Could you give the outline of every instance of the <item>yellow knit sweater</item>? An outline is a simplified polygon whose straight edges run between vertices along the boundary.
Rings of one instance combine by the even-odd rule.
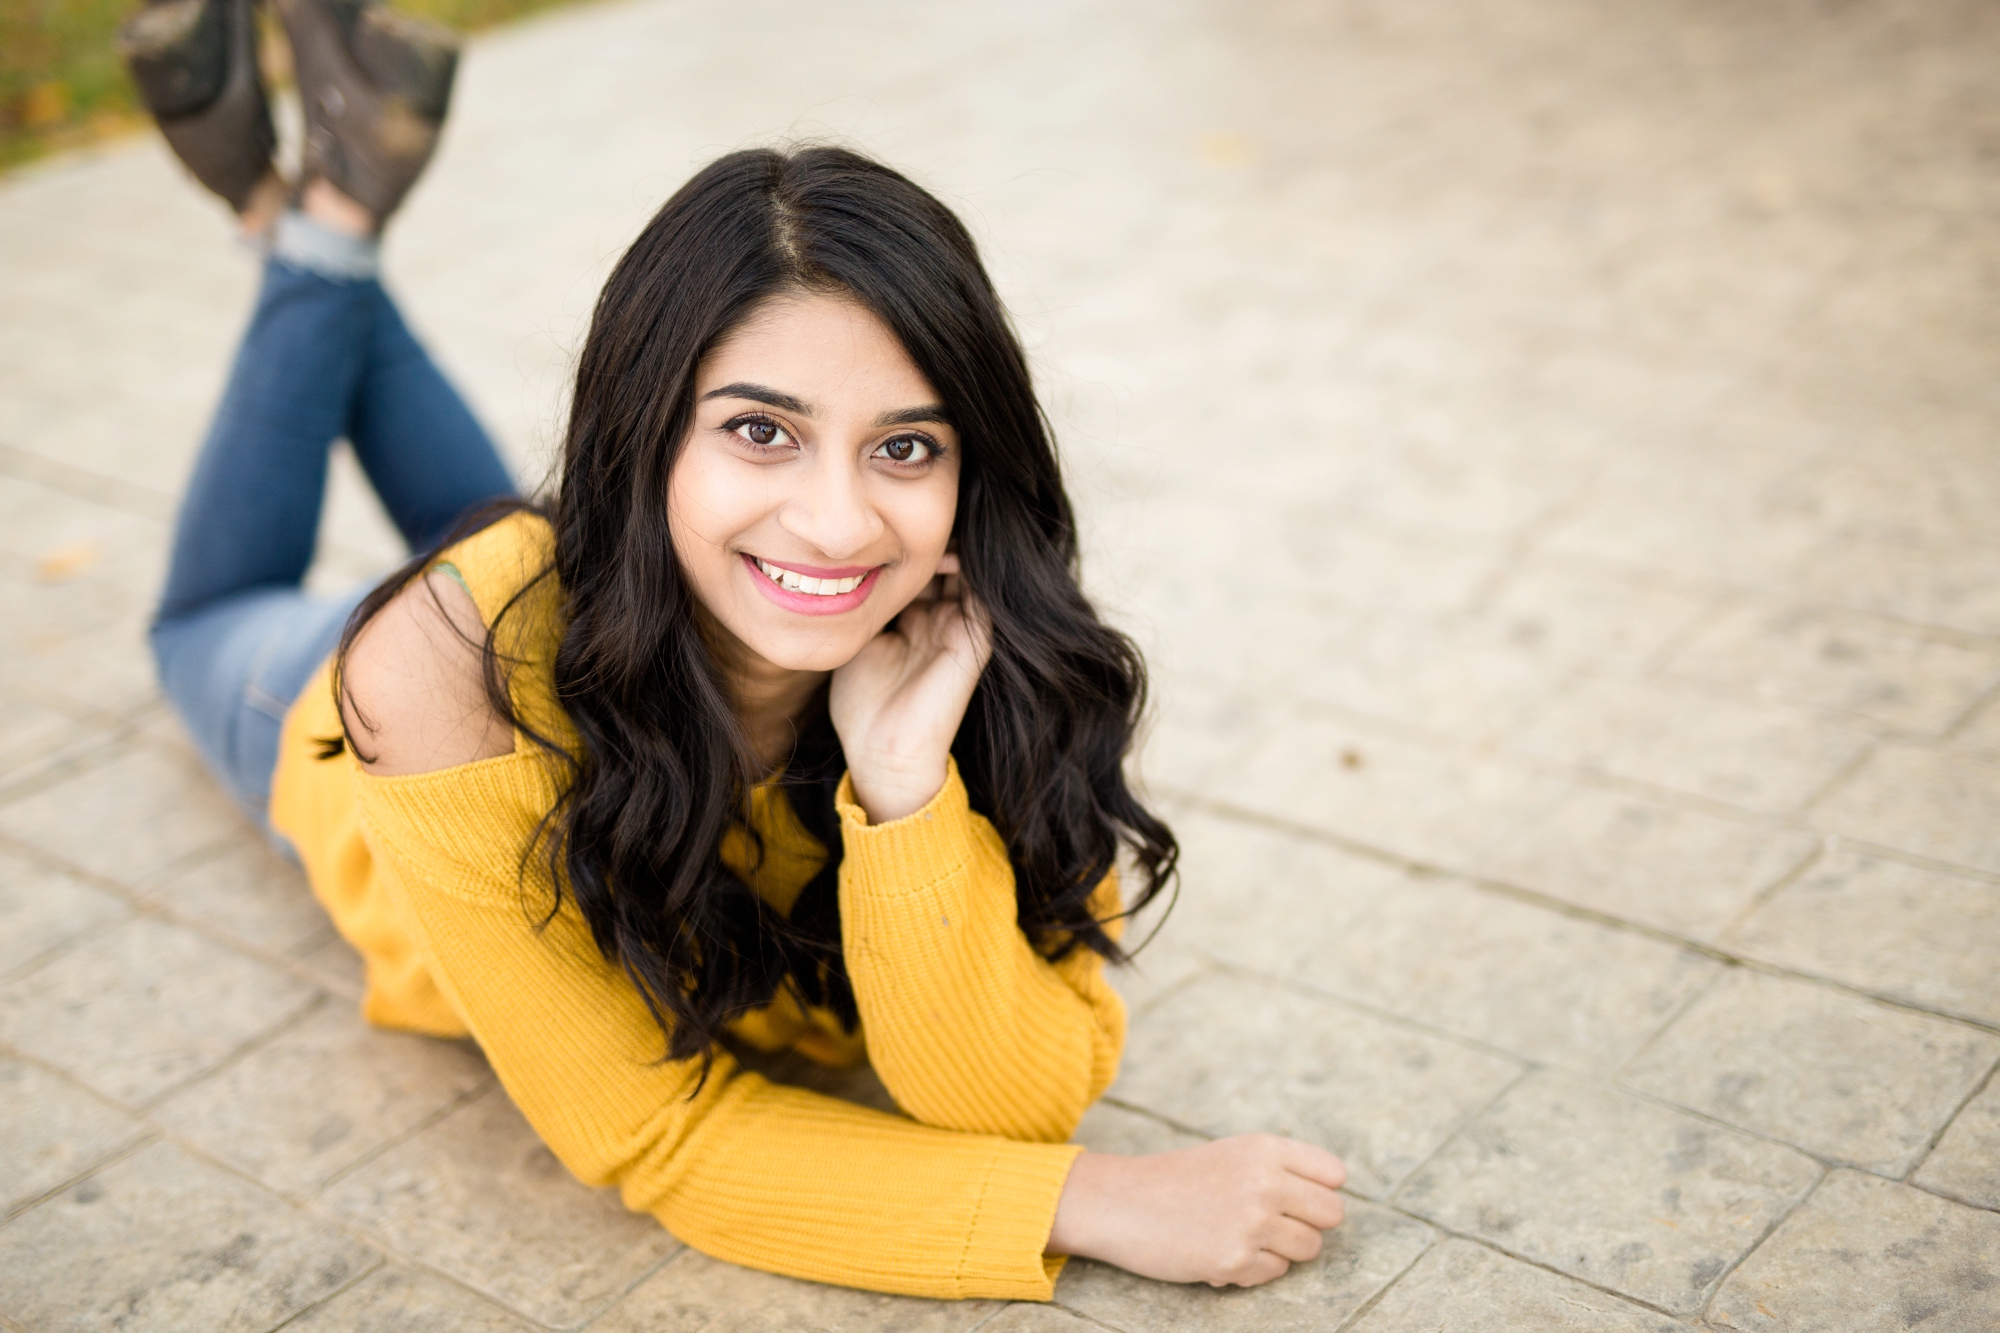
[[[348,754],[321,760],[318,740],[340,731],[325,668],[289,712],[271,803],[273,825],[293,842],[330,917],[367,962],[366,1018],[380,1026],[477,1039],[513,1100],[558,1158],[588,1185],[617,1185],[628,1208],[651,1213],[687,1244],[743,1265],[834,1283],[921,1296],[1048,1299],[1062,1260],[1042,1252],[1076,1147],[1065,1143],[1084,1111],[1114,1078],[1126,1017],[1094,954],[1080,949],[1051,965],[1019,931],[1012,868],[996,831],[970,808],[955,766],[928,807],[903,819],[872,827],[844,781],[838,801],[844,844],[838,895],[846,960],[863,1024],[858,1035],[786,998],[731,1025],[737,1035],[763,1050],[795,1049],[826,1064],[869,1059],[905,1115],[890,1115],[764,1079],[721,1054],[698,1089],[699,1062],[662,1062],[663,1038],[631,982],[597,953],[585,923],[568,902],[545,930],[534,926],[549,883],[533,861],[522,884],[522,848],[558,793],[552,767],[524,735],[510,754],[419,776],[373,777]],[[553,580],[526,586],[547,561],[551,532],[541,519],[519,514],[448,551],[488,625],[527,586],[502,626],[502,648],[517,660],[509,691],[522,722],[567,743],[575,737],[554,697],[550,667],[559,631]],[[724,847],[725,860],[762,896],[785,912],[825,857],[773,787],[753,793],[753,820],[767,845],[763,864],[750,871],[744,839]],[[1093,901],[1101,917],[1116,911],[1116,882],[1108,877]]]

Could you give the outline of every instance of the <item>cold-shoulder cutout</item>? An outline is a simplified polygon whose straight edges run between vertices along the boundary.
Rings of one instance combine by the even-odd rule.
[[[513,729],[491,706],[483,681],[482,648],[488,630],[465,583],[435,569],[408,585],[367,623],[351,647],[341,673],[341,708],[347,732],[363,770],[377,776],[403,776],[433,772],[511,753],[515,745]]]

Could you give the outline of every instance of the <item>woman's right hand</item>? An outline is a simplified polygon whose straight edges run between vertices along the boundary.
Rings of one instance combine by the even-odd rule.
[[[1249,1134],[1149,1156],[1123,1156],[1085,1152],[1076,1160],[1059,1200],[1047,1251],[1100,1260],[1142,1276],[1164,1281],[1253,1286],[1283,1275],[1292,1263],[1309,1261],[1320,1253],[1323,1232],[1341,1223],[1345,1209],[1338,1191],[1347,1178],[1343,1162],[1325,1149],[1271,1134]]]

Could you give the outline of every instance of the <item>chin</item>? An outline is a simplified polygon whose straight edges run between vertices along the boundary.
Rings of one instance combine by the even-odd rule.
[[[745,642],[746,646],[773,666],[789,671],[830,672],[853,660],[873,634],[829,634],[805,632],[766,634]]]

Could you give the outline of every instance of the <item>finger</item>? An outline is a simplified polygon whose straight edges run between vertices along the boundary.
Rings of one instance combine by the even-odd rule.
[[[1289,1270],[1290,1262],[1281,1256],[1268,1250],[1261,1250],[1253,1259],[1226,1278],[1210,1280],[1209,1285],[1216,1287],[1231,1286],[1249,1287],[1262,1284],[1282,1276]]]
[[[1264,1228],[1259,1242],[1264,1251],[1278,1255],[1291,1262],[1308,1262],[1319,1255],[1324,1237],[1319,1229],[1291,1217],[1273,1217]]]
[[[993,647],[993,629],[991,616],[982,602],[968,591],[961,588],[958,602],[966,619],[977,664],[981,670],[990,659]]]
[[[1339,1193],[1302,1177],[1292,1176],[1288,1184],[1281,1192],[1279,1207],[1284,1214],[1322,1231],[1338,1226],[1344,1219],[1344,1201]]]
[[[1287,1171],[1332,1189],[1339,1189],[1346,1183],[1347,1175],[1345,1166],[1339,1157],[1322,1148],[1295,1140],[1287,1140],[1287,1149],[1283,1163]]]

